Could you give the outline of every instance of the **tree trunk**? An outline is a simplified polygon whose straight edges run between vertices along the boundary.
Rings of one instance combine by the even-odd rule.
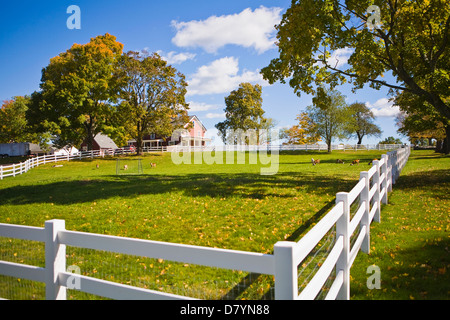
[[[358,132],[356,132],[358,139],[358,140],[357,144],[360,145],[362,144],[362,140],[364,136],[365,135],[363,135]]]
[[[94,138],[94,124],[90,115],[89,117],[89,121],[87,121],[85,122],[85,126],[87,134],[87,146],[89,151],[93,150]]]
[[[89,151],[93,150],[94,138],[92,127],[93,126],[88,125],[87,128],[87,146]]]
[[[137,123],[137,131],[136,144],[137,144],[136,148],[136,152],[139,157],[142,153],[142,149],[143,139],[144,133],[142,127],[143,127],[142,122],[140,119]]]
[[[142,155],[142,147],[143,137],[142,135],[138,135],[137,139],[136,137],[136,142],[137,146],[136,147],[136,151],[138,156]]]
[[[443,140],[437,140],[436,145],[436,147],[435,152],[439,153],[443,152]]]
[[[443,146],[442,151],[444,154],[450,154],[450,124],[448,125],[447,125],[445,129],[446,131],[446,136],[443,142]]]

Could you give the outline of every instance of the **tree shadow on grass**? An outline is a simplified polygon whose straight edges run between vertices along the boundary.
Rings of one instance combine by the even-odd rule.
[[[386,287],[394,288],[401,295],[401,291],[405,294],[407,299],[411,296],[417,299],[448,299],[448,293],[450,290],[450,274],[448,269],[450,265],[450,256],[449,251],[450,239],[434,239],[430,242],[421,242],[419,245],[402,250],[399,250],[396,256],[396,260],[404,262],[401,264],[393,264],[387,275],[381,279]]]
[[[247,276],[242,278],[241,281],[228,291],[221,299],[224,300],[234,300],[236,299],[247,290],[254,284],[258,282],[262,277],[267,277],[267,275],[260,274],[256,273],[249,273]],[[323,207],[315,214],[311,217],[283,241],[299,241],[300,239],[312,225],[316,223],[335,205],[335,201],[331,201]],[[262,300],[270,300],[274,299],[274,288],[273,286],[262,296]]]
[[[334,177],[294,172],[289,172],[271,176],[264,176],[257,174],[197,174],[153,176],[147,175],[130,175],[110,176],[94,179],[86,179],[54,182],[42,185],[16,186],[0,190],[0,205],[20,205],[38,203],[51,203],[61,205],[69,205],[79,203],[85,203],[119,197],[132,198],[141,195],[155,195],[176,192],[180,192],[189,197],[200,197],[204,196],[224,198],[233,197],[256,199],[273,196],[290,198],[294,196],[288,194],[284,194],[279,190],[295,190],[300,188],[306,193],[313,192],[317,194],[334,194],[340,191],[349,191],[354,185],[355,181],[340,179]]]
[[[393,257],[385,257],[389,262],[384,261],[384,267],[380,263],[381,279],[380,290],[368,289],[365,282],[352,283],[351,294],[360,298],[371,299],[379,299],[408,300],[412,299],[425,300],[448,300],[448,293],[450,290],[450,274],[448,269],[450,265],[450,256],[449,251],[450,239],[435,239],[431,241],[420,241],[415,245],[396,251]],[[366,269],[369,265],[364,265],[356,268],[355,274],[367,274]]]
[[[401,175],[398,180],[394,187],[396,189],[406,191],[410,190],[421,189],[425,190],[431,194],[435,198],[444,200],[446,199],[450,199],[450,170],[442,169],[437,170],[423,171],[414,173],[410,173],[407,175]]]

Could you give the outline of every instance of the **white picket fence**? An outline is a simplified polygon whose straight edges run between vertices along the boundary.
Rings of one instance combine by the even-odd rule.
[[[373,220],[380,222],[381,203],[388,203],[388,194],[408,159],[410,152],[410,147],[404,147],[382,156],[381,160],[373,162],[373,166],[367,171],[360,173],[360,180],[350,192],[337,192],[335,206],[303,237],[297,242],[280,241],[275,244],[273,254],[266,254],[188,245],[103,235],[66,230],[64,220],[55,220],[47,221],[44,228],[0,223],[0,236],[10,238],[45,242],[45,268],[4,261],[0,261],[0,274],[46,283],[46,299],[66,299],[66,290],[69,282],[79,284],[77,290],[113,299],[192,299],[188,297],[135,287],[72,273],[66,270],[66,246],[108,251],[112,252],[221,268],[273,275],[275,279],[275,300],[304,300],[315,299],[326,281],[334,270],[336,275],[325,299],[341,299],[345,300],[350,298],[350,268],[359,251],[370,253],[370,225]],[[329,231],[336,227],[334,244],[325,261],[303,290],[299,294],[298,281],[298,267]],[[359,209],[351,216],[350,207],[359,197]],[[350,238],[359,225],[360,229],[352,246]]]

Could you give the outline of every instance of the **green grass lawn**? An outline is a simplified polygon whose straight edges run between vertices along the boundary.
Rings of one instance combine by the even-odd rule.
[[[449,247],[450,209],[450,157],[437,154],[432,151],[414,151],[393,189],[389,199],[389,204],[382,208],[381,217],[381,223],[373,223],[371,229],[371,251],[370,255],[359,253],[351,270],[351,299],[380,299],[399,300],[450,299],[450,279],[449,275],[450,261]],[[368,277],[372,274],[366,274],[366,270],[371,264],[380,267],[381,281],[380,289],[369,290],[366,283]]]
[[[133,161],[129,162],[129,169],[116,176],[116,160],[111,158],[64,162],[59,168],[47,163],[22,175],[0,181],[0,222],[43,227],[46,220],[65,219],[67,230],[72,230],[204,246],[267,253],[271,253],[275,242],[285,240],[298,240],[333,206],[336,192],[350,190],[359,179],[359,171],[369,170],[368,160],[381,157],[382,151],[334,152],[330,154],[323,152],[281,152],[279,172],[275,175],[260,175],[261,165],[237,164],[209,165],[203,164],[175,165],[169,154],[148,154],[141,157],[144,170],[142,175],[133,174]],[[272,278],[235,271],[226,271],[213,268],[202,268],[166,261],[95,252],[85,249],[68,248],[68,265],[78,265],[84,274],[160,290],[210,299],[225,298],[252,299],[271,298]],[[39,265],[43,265],[43,246],[28,242],[3,239],[0,259]],[[398,220],[388,216],[401,216],[402,209],[410,214],[408,199],[395,199],[395,192],[382,213],[382,223],[372,228],[387,227]],[[359,270],[356,265],[352,270],[354,298],[363,298],[365,271],[361,270],[367,262],[361,261]],[[444,210],[448,208],[448,174],[446,192],[434,187],[428,191],[432,195],[438,191],[447,196],[430,204],[430,210],[435,210],[434,203]],[[429,153],[417,153],[417,181],[422,182],[420,161],[427,164],[435,154]],[[42,298],[42,287],[22,281],[23,291],[32,291],[29,286],[35,286],[38,292],[30,295],[23,293],[16,298]],[[391,257],[377,246],[377,232],[373,231],[373,253],[363,259],[370,259],[378,254]],[[449,158],[439,157],[431,166],[439,163],[437,170],[449,170]],[[14,280],[0,279],[0,297],[4,293]],[[448,212],[438,220],[445,230],[448,225]],[[402,177],[395,187],[410,197],[413,190],[402,190]],[[311,157],[321,159],[321,165],[311,165]],[[72,292],[74,298],[96,298]],[[360,165],[349,166],[352,159],[361,159]],[[441,231],[442,242],[448,240],[445,231]],[[336,164],[337,158],[344,159],[345,164]],[[417,190],[424,190],[427,184],[417,186]],[[7,298],[22,290],[13,290]],[[431,219],[428,224],[433,227],[436,221]],[[157,163],[156,168],[151,168],[149,163]],[[383,231],[385,237],[391,236],[387,231]],[[354,273],[362,274],[360,281]],[[441,180],[446,176],[437,174]],[[406,172],[415,172],[407,167]]]

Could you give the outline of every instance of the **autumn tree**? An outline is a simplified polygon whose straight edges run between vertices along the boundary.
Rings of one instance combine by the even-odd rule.
[[[380,137],[382,132],[380,128],[374,123],[375,117],[372,111],[363,103],[356,102],[351,104],[348,108],[350,117],[346,130],[350,136],[354,136],[358,139],[357,144],[360,145],[362,141],[365,136],[371,136]]]
[[[264,117],[265,112],[262,108],[262,88],[259,84],[254,85],[247,83],[241,83],[238,89],[232,91],[225,99],[226,108],[224,109],[226,116],[226,120],[215,125],[224,143],[232,144],[237,143],[254,143],[259,144],[261,132],[264,129],[268,129],[273,121]],[[246,136],[244,141],[236,141],[241,139],[234,134],[230,136],[230,132],[238,133],[239,132],[248,134],[250,132],[254,133],[253,137]],[[255,140],[252,142],[248,141],[250,140]]]
[[[261,71],[265,79],[272,83],[279,81],[283,83],[287,80],[299,96],[301,92],[314,93],[316,85],[327,84],[334,86],[350,82],[355,90],[363,88],[367,84],[376,90],[386,86],[393,95],[402,92],[408,92],[424,100],[445,119],[450,119],[450,107],[447,99],[450,95],[450,53],[449,40],[450,18],[450,2],[446,0],[414,1],[367,0],[356,1],[350,0],[293,0],[276,29],[280,56],[273,61]],[[339,59],[331,59],[332,52],[338,58],[340,53],[348,53]],[[367,9],[374,4],[380,15]],[[447,139],[446,152],[450,152],[450,139]],[[446,135],[450,138],[450,126],[446,126]]]
[[[281,132],[281,138],[288,140],[285,144],[289,145],[314,144],[321,140],[320,136],[317,132],[315,123],[313,123],[311,119],[306,112],[301,112],[296,118],[297,124],[289,128],[285,129]]]
[[[396,123],[398,127],[398,132],[408,137],[412,143],[425,139],[428,140],[429,145],[432,139],[437,140],[436,151],[443,152],[443,148],[446,144],[447,135],[446,134],[446,127],[450,126],[450,120],[443,117],[438,113],[425,101],[419,97],[406,92],[403,92],[395,97],[395,104],[400,107],[401,112],[396,116]]]
[[[146,54],[130,51],[121,57],[119,65],[119,76],[121,80],[120,97],[121,101],[118,107],[116,117],[120,127],[124,128],[125,132],[135,139],[137,144],[137,153],[140,154],[142,149],[144,136],[151,133],[163,136],[171,136],[175,130],[184,126],[189,120],[187,115],[188,105],[185,100],[187,84],[185,76],[171,66],[156,53]]]
[[[94,136],[102,131],[104,125],[108,123],[114,104],[117,99],[119,79],[116,75],[117,63],[122,53],[123,45],[116,41],[116,37],[108,34],[92,38],[88,44],[75,44],[68,50],[51,59],[49,65],[43,69],[40,87],[41,91],[34,94],[34,101],[31,105],[32,109],[29,113],[29,119],[34,125],[43,127],[42,130],[51,130],[56,137],[55,141],[61,148],[67,144],[73,146],[80,145],[83,140],[87,140],[88,148],[92,149]],[[36,122],[42,122],[41,126]]]
[[[328,152],[331,152],[331,146],[332,142],[336,137],[341,139],[347,137],[346,129],[348,125],[349,113],[348,108],[345,102],[345,97],[338,91],[329,89],[319,88],[316,94],[313,98],[313,105],[307,107],[307,115],[312,120],[315,125],[316,134],[320,136],[324,140],[328,147]]]
[[[26,142],[29,137],[27,130],[26,112],[28,108],[27,104],[29,99],[30,98],[18,96],[13,98],[10,100],[4,100],[0,108],[0,143]]]
[[[32,100],[30,96],[17,96],[9,100],[4,101],[0,108],[0,143],[14,143],[29,142],[39,144],[44,149],[49,148],[51,136],[48,132],[44,131],[41,132],[35,131],[33,127],[29,125],[27,118],[27,113]]]
[[[436,140],[437,152],[441,149],[445,138],[445,127],[443,123],[429,115],[425,115],[418,113],[413,114],[404,112],[400,112],[396,117],[396,123],[398,127],[398,132],[407,137],[408,137],[412,144],[416,144],[420,141],[426,140],[428,145],[432,145],[432,139]]]

